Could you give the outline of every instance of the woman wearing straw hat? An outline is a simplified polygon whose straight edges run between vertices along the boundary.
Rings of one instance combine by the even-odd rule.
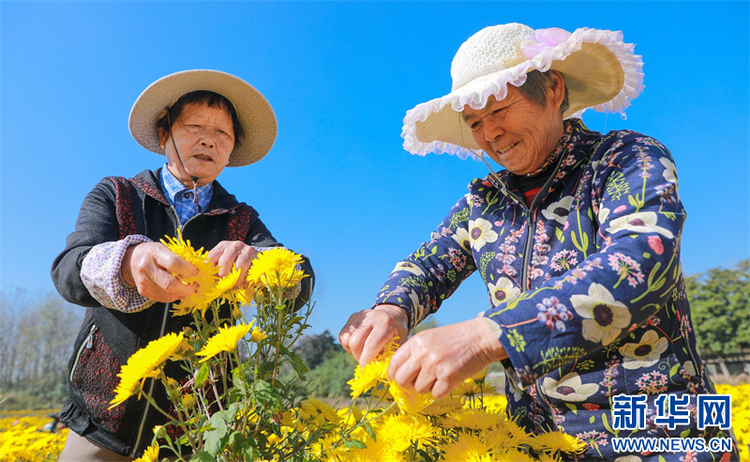
[[[652,450],[629,452],[614,447],[614,437],[730,437],[729,432],[697,423],[697,396],[716,393],[698,354],[679,260],[680,238],[685,212],[677,194],[676,166],[667,148],[651,137],[623,129],[604,135],[588,130],[576,116],[586,109],[621,113],[642,90],[642,60],[617,32],[583,28],[570,33],[560,29],[535,30],[520,24],[506,24],[482,29],[460,47],[452,63],[453,92],[408,110],[403,126],[404,147],[413,154],[441,153],[474,156],[488,164],[490,175],[471,181],[468,194],[458,201],[429,240],[396,267],[383,286],[372,309],[354,313],[339,335],[341,343],[362,365],[370,362],[395,335],[403,342],[410,330],[431,313],[474,271],[478,271],[487,286],[490,308],[472,320],[420,332],[404,342],[391,359],[388,375],[399,384],[439,398],[493,362],[502,361],[507,371],[508,412],[531,433],[557,428],[586,442],[585,460],[628,458],[621,460],[714,460],[737,457],[736,447],[723,453]],[[669,397],[673,425],[669,425],[663,397]],[[505,168],[495,172],[484,156]]]
[[[275,141],[277,126],[272,107],[257,90],[239,77],[213,70],[193,70],[173,73],[152,83],[133,104],[129,121],[131,134],[142,147],[168,158],[165,166],[154,171],[147,170],[130,179],[111,177],[103,179],[85,198],[73,233],[68,236],[66,249],[54,260],[52,278],[64,299],[88,308],[70,360],[69,398],[61,413],[61,421],[72,430],[59,460],[133,460],[151,443],[153,427],[165,421],[146,401],[133,398],[109,410],[120,367],[138,349],[169,332],[178,332],[190,324],[190,316],[169,317],[170,304],[191,294],[196,288],[181,283],[173,275],[191,276],[198,270],[159,242],[165,236],[176,236],[178,231],[197,248],[210,249],[209,256],[225,276],[235,265],[245,275],[258,251],[279,245],[251,207],[238,201],[215,180],[226,166],[244,166],[258,161],[268,153]],[[296,304],[299,308],[310,296],[313,278],[304,278]],[[156,402],[164,409],[169,409],[162,384],[154,380]],[[167,364],[167,375],[180,381],[186,374],[178,366]],[[303,271],[314,274],[306,258]]]

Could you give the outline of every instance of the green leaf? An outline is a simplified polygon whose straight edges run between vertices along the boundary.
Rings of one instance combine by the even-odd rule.
[[[195,454],[190,458],[190,462],[213,462],[217,459],[212,455],[205,451],[201,451],[196,454]]]
[[[652,255],[648,252],[644,252],[643,255],[644,258],[649,259],[651,256]]]
[[[208,377],[209,373],[209,366],[208,362],[204,362],[196,375],[196,387],[200,388],[205,382]]]
[[[688,429],[687,429],[680,433],[680,437],[682,438],[686,438],[690,434],[690,430]]]
[[[590,419],[589,418],[589,423],[592,424],[595,422],[595,416],[592,415]]]
[[[251,461],[259,460],[261,459],[261,455],[259,451],[252,445],[249,445],[244,448],[242,452],[244,456],[243,459],[246,460],[253,460]]]
[[[371,438],[376,441],[377,441],[376,435],[370,423],[366,423],[362,425],[366,431]]]
[[[293,368],[297,374],[300,378],[304,377],[304,374],[309,370],[302,359],[296,355],[290,355],[290,362]]]
[[[356,440],[349,440],[351,441],[346,441],[344,444],[345,447],[352,448],[365,449],[367,445],[363,442]]]
[[[227,440],[227,446],[231,449],[233,453],[241,453],[242,449],[246,444],[247,440],[241,432],[235,431],[229,435],[229,437]]]
[[[575,405],[567,402],[565,404],[568,409],[570,409],[573,413],[577,415],[577,409]]]
[[[211,416],[209,423],[212,429],[203,433],[205,443],[204,448],[207,452],[215,456],[221,452],[226,444],[225,436],[227,436],[229,429],[228,423],[226,419],[227,415],[227,411],[221,411]]]

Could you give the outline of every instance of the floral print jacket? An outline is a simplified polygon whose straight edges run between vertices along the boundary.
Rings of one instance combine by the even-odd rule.
[[[681,232],[686,215],[677,193],[677,175],[671,153],[657,140],[632,131],[614,131],[604,135],[587,129],[579,119],[566,120],[563,151],[555,171],[528,208],[508,171],[470,182],[469,191],[451,210],[429,240],[396,267],[377,296],[376,304],[397,304],[406,311],[411,328],[439,308],[440,304],[476,269],[486,284],[491,308],[479,315],[489,319],[509,357],[506,364],[509,413],[531,432],[555,427],[581,438],[589,445],[582,459],[615,459],[628,454],[614,452],[610,439],[617,437],[670,437],[726,436],[716,429],[698,430],[695,419],[695,394],[716,393],[698,355],[679,257]],[[648,395],[647,429],[638,431],[612,429],[613,396],[621,395]],[[677,397],[690,394],[691,423],[671,429],[655,425],[656,397],[665,393]],[[649,457],[682,460],[716,460],[737,457],[736,448],[733,454],[691,453],[652,453]],[[634,460],[647,460],[649,456],[636,453]]]

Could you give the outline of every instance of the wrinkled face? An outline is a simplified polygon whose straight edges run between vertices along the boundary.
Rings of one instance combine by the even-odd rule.
[[[199,185],[205,185],[216,179],[225,167],[233,150],[235,141],[232,118],[229,111],[221,107],[197,103],[189,103],[184,106],[179,117],[172,125],[172,134],[160,133],[159,137],[168,159],[168,168],[186,187],[191,188],[192,184],[191,177],[195,176]],[[177,156],[178,151],[182,161]]]
[[[560,75],[554,75],[552,87],[547,89],[547,104],[543,108],[537,101],[526,98],[516,87],[509,85],[507,97],[499,102],[491,95],[484,109],[474,110],[467,105],[462,113],[464,119],[471,130],[476,143],[486,152],[488,156],[512,173],[521,175],[534,172],[541,167],[554,150],[563,134],[563,123],[559,108],[564,94],[564,84]]]

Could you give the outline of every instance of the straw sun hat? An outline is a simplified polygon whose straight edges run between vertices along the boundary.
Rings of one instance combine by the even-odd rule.
[[[463,43],[454,57],[451,68],[453,82],[452,91],[448,95],[423,103],[408,111],[405,117],[402,135],[404,148],[413,154],[424,155],[430,152],[456,154],[463,159],[481,150],[474,140],[471,131],[460,115],[466,105],[478,110],[485,106],[490,95],[501,101],[506,97],[508,83],[517,87],[526,82],[526,72],[556,70],[563,74],[569,94],[570,107],[562,116],[566,118],[576,116],[589,108],[602,112],[622,112],[644,88],[641,57],[633,53],[634,45],[623,43],[621,32],[581,28],[572,33],[556,28],[534,30],[522,24],[513,23],[484,28]]]
[[[260,92],[243,80],[230,74],[214,70],[187,70],[168,75],[159,79],[146,88],[136,100],[131,110],[129,118],[129,126],[131,134],[138,143],[147,149],[158,154],[166,155],[160,146],[156,124],[157,120],[164,115],[166,109],[182,96],[193,91],[204,90],[215,92],[225,97],[233,104],[240,123],[246,134],[240,145],[235,147],[229,158],[228,166],[243,166],[256,162],[265,156],[274,144],[277,132],[277,124],[274,112],[270,105]]]

